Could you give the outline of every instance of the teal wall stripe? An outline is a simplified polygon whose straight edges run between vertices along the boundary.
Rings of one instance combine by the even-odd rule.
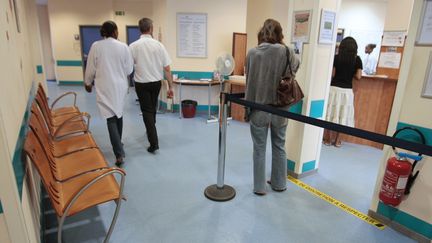
[[[206,79],[213,78],[213,72],[205,72],[187,71],[172,71],[172,74],[177,74],[178,76],[178,78],[190,79],[191,80],[196,80],[205,78]]]
[[[23,152],[24,143],[29,126],[28,124],[29,120],[31,106],[35,96],[36,88],[36,83],[33,83],[29,96],[26,109],[24,115],[21,125],[20,130],[13,157],[12,162],[13,167],[17,185],[19,194],[22,200],[22,190],[23,186],[26,167],[25,160]]]
[[[303,100],[300,101],[294,105],[289,108],[289,111],[297,114],[301,114],[302,112]]]
[[[43,69],[42,65],[37,65],[36,68],[36,70],[38,74],[42,74],[43,73]]]
[[[421,131],[424,135],[426,139],[427,145],[432,146],[432,129],[419,126],[401,122],[400,121],[397,125],[397,129],[400,129],[406,127],[412,127],[416,128]],[[415,132],[407,130],[408,131],[404,131],[399,134],[398,133],[398,138],[414,142],[421,143],[421,140],[420,140],[418,135]]]
[[[3,212],[3,210],[2,205],[0,200],[0,214],[4,213]]]
[[[287,169],[290,171],[294,172],[295,170],[295,162],[291,160],[287,159]]]
[[[57,66],[70,66],[81,67],[82,65],[82,61],[80,60],[57,60]]]
[[[379,201],[377,212],[378,213],[393,221],[398,223],[415,232],[419,233],[427,238],[432,240],[432,224],[426,222],[400,210],[387,205]]]
[[[196,109],[198,111],[208,111],[208,106],[206,105],[198,105]],[[219,107],[216,105],[211,105],[210,107],[210,111],[213,113],[215,113],[217,112]],[[167,108],[167,103],[163,101],[160,100],[159,102],[161,107],[165,109]],[[179,109],[179,105],[178,104],[174,104],[173,106],[173,110],[176,111],[180,110]]]
[[[63,80],[59,80],[59,85],[83,85],[84,83],[84,81],[80,80],[75,81],[67,80],[69,81]]]
[[[312,170],[316,168],[315,167],[316,161],[314,160],[312,161],[311,161],[303,163],[302,168],[302,173],[304,173]]]
[[[324,100],[314,100],[312,101],[311,102],[311,107],[309,116],[315,118],[322,118],[323,116],[324,104]]]

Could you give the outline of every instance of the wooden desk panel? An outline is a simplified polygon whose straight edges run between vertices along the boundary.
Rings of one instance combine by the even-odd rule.
[[[235,120],[244,122],[245,120],[244,121],[245,110],[243,106],[233,103],[231,103],[231,117]],[[231,81],[230,86],[231,84],[230,93],[240,93],[245,92],[245,84],[243,83],[238,83],[232,82]]]
[[[393,79],[364,77],[360,80],[355,80],[353,85],[355,104],[355,127],[362,129],[386,135],[392,107],[397,83],[397,81]],[[353,143],[366,145],[382,149],[384,145],[378,143],[363,139],[342,134],[341,135],[342,140]]]

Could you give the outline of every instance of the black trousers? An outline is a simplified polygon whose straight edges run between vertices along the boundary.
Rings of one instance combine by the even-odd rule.
[[[122,132],[123,122],[122,118],[118,118],[117,116],[112,116],[114,117],[107,118],[107,125],[109,133],[110,141],[112,145],[114,154],[115,154],[116,158],[121,158],[125,157],[125,154],[121,140],[122,136]]]
[[[139,102],[142,113],[143,119],[147,132],[147,137],[150,145],[154,147],[158,147],[158,137],[156,127],[156,111],[158,99],[161,87],[161,81],[154,82],[144,83],[135,82],[135,87]]]

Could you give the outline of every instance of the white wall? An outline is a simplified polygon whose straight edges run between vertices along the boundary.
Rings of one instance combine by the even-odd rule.
[[[359,56],[364,60],[365,52],[364,54],[364,49],[367,44],[371,43],[378,44],[372,54],[378,61],[381,39],[385,24],[387,10],[387,6],[393,4],[388,4],[387,1],[365,0],[342,0],[341,8],[339,14],[339,21],[338,28],[346,29],[345,30],[344,36],[352,36],[357,42],[359,48],[358,51]],[[406,1],[408,0],[401,0]]]
[[[428,112],[432,104],[432,100],[424,98],[420,96],[428,64],[429,54],[432,50],[432,47],[414,46],[423,0],[415,0],[406,43],[394,102],[389,124],[388,135],[392,135],[395,131],[398,122],[402,122],[418,126],[425,128],[432,129],[431,121],[432,119],[432,113]],[[415,218],[422,220],[432,228],[432,209],[431,205],[432,197],[431,187],[432,183],[432,159],[426,156],[420,164],[421,171],[413,187],[409,196],[405,198],[397,208],[396,212],[403,212]],[[380,169],[377,180],[374,196],[372,201],[371,210],[376,212],[379,201],[378,196],[386,164],[389,156],[393,156],[390,148],[386,145],[384,155],[382,159]],[[431,138],[427,137],[430,145]],[[413,231],[419,230],[414,228]]]
[[[248,0],[247,5],[247,17],[246,21],[247,41],[247,50],[248,50],[256,46],[258,42],[257,37],[258,32],[263,25],[264,21],[269,18],[277,20],[281,25],[285,37],[284,41],[288,43],[290,41],[286,38],[288,35],[288,31],[291,31],[288,26],[288,9],[289,1],[283,0]]]
[[[238,32],[245,33],[246,29],[246,24],[247,0],[220,0],[216,1],[210,0],[167,0],[167,21],[164,34],[163,41],[173,61],[172,69],[180,71],[191,71],[212,72],[215,68],[215,62],[218,55],[224,52],[232,53],[232,44],[233,32]],[[178,58],[176,55],[177,51],[176,46],[176,38],[177,34],[176,25],[176,14],[180,12],[207,13],[207,48],[208,58]]]
[[[1,82],[2,86],[0,92],[0,197],[4,212],[0,217],[0,242],[7,242],[7,237],[12,242],[39,242],[38,234],[31,232],[29,233],[28,228],[38,229],[39,225],[27,220],[24,215],[23,205],[30,203],[26,197],[20,198],[17,188],[16,176],[12,166],[13,157],[19,137],[20,130],[26,108],[29,98],[29,94],[33,83],[44,80],[44,74],[36,74],[36,66],[42,64],[40,35],[37,14],[36,5],[34,0],[18,0],[14,1],[18,11],[20,32],[18,32],[15,14],[11,10],[10,1],[6,0],[0,0],[0,8],[4,17],[0,18],[0,32],[4,34],[0,41],[0,51],[1,55],[0,64]],[[36,212],[31,209],[27,215],[33,216]],[[7,231],[8,237],[3,233]]]
[[[0,242],[5,243],[9,243],[10,241],[8,232],[7,227],[4,216],[4,214],[0,214]]]
[[[395,31],[408,30],[409,25],[412,11],[413,5],[414,0],[387,0],[387,12],[385,20],[385,25],[384,31]]]
[[[48,14],[48,10],[46,5],[38,5],[37,7],[38,17],[42,42],[43,56],[44,63],[43,67],[47,80],[56,80],[55,73],[54,69],[55,65],[52,49],[51,35],[50,30]]]
[[[152,1],[112,0],[94,0],[90,1],[84,0],[76,0],[72,1],[66,0],[58,0],[54,1],[49,1],[48,6],[54,57],[55,60],[66,60],[81,61],[81,46],[80,41],[74,39],[74,34],[79,34],[79,25],[101,25],[104,21],[111,20],[115,21],[119,29],[119,40],[126,43],[126,25],[138,25],[138,21],[143,17],[148,17],[152,18],[153,6]],[[82,66],[56,66],[56,70],[57,80],[64,81],[83,81],[83,76]],[[118,10],[125,11],[125,16],[115,16],[113,12]]]

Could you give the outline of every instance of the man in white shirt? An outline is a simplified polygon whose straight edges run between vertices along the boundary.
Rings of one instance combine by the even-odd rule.
[[[172,75],[170,69],[171,60],[163,44],[152,38],[153,30],[153,21],[148,18],[144,18],[139,21],[139,27],[142,34],[140,39],[130,44],[130,48],[134,61],[135,75],[134,73],[135,86],[141,109],[145,126],[147,131],[147,135],[150,145],[147,150],[152,153],[159,149],[159,146],[157,132],[155,124],[156,122],[156,110],[159,94],[161,87],[161,80],[165,77],[168,81],[168,97],[173,97],[172,82]]]
[[[377,61],[375,57],[373,56],[371,56],[371,54],[376,46],[376,44],[368,44],[365,48],[365,54],[366,52],[365,60],[363,60],[363,72],[369,75],[372,75],[376,73],[376,69]]]
[[[120,166],[123,162],[125,154],[121,140],[123,123],[122,117],[125,100],[128,89],[128,75],[130,75],[133,69],[133,60],[127,45],[117,40],[118,34],[118,30],[116,24],[112,21],[106,21],[102,26],[100,31],[101,35],[104,39],[93,43],[90,49],[85,74],[85,88],[90,93],[92,89],[93,81],[96,88],[96,96],[98,107],[102,116],[106,119],[111,143],[116,157],[116,165]]]

